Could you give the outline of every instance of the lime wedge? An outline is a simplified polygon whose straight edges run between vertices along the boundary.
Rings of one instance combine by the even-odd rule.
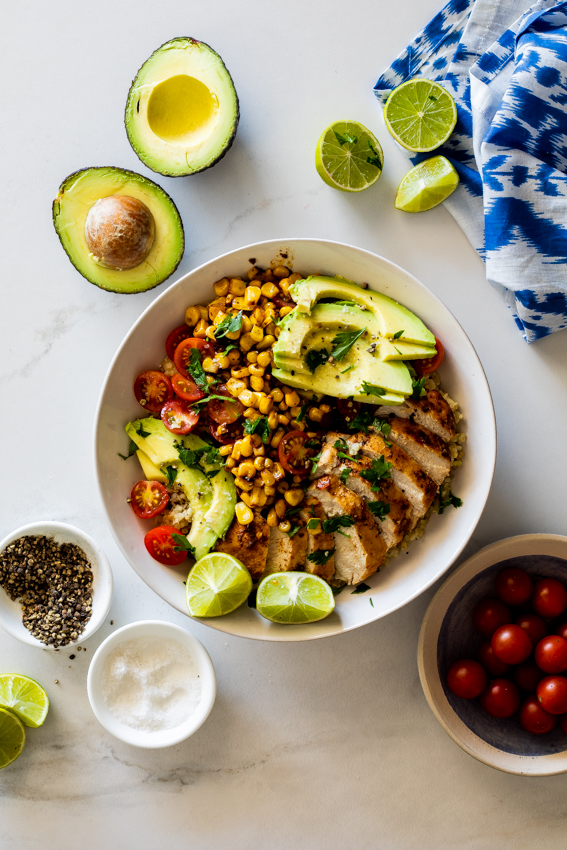
[[[399,184],[395,201],[395,207],[400,210],[413,213],[429,210],[446,200],[455,190],[459,183],[458,174],[450,162],[444,156],[436,156],[421,162],[407,173]]]
[[[47,715],[49,704],[49,700],[46,692],[35,680],[22,675],[13,675],[5,674],[0,676],[0,706],[8,708],[28,727],[36,728],[42,725]]]
[[[384,118],[387,128],[398,143],[408,150],[419,152],[429,152],[440,146],[449,138],[456,124],[457,112],[453,97],[437,83],[422,79],[414,79],[402,84],[391,92],[384,107]]]
[[[0,769],[6,767],[18,758],[24,747],[26,735],[24,726],[17,716],[7,709],[0,707]]]
[[[317,144],[315,157],[316,169],[325,183],[333,188],[348,192],[359,192],[369,187],[379,179],[383,165],[383,152],[378,140],[369,130],[359,123],[350,121],[338,121],[328,126],[319,139]]]
[[[193,566],[186,583],[186,602],[190,615],[197,617],[211,617],[225,615],[235,610],[246,600],[252,589],[252,580],[249,572],[240,561],[225,553],[212,552],[204,556]]]
[[[334,610],[335,604],[333,593],[329,585],[319,577],[302,572],[291,571],[272,574],[264,578],[258,586],[256,604],[258,612],[267,619],[280,623],[307,623],[317,621],[327,616]]]

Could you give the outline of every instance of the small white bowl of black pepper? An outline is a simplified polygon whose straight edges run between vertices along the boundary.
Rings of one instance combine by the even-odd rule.
[[[0,542],[0,626],[13,637],[30,646],[55,650],[80,644],[93,635],[104,621],[109,611],[113,592],[113,576],[107,557],[93,539],[78,528],[64,523],[46,521],[29,524],[17,529]]]

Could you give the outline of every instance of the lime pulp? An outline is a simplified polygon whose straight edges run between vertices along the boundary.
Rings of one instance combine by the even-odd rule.
[[[400,182],[395,199],[395,207],[400,210],[414,213],[429,210],[446,200],[455,190],[459,183],[458,174],[447,158],[438,155],[420,163],[409,171]]]
[[[268,575],[259,583],[256,599],[256,606],[259,613],[270,621],[281,623],[296,624],[313,622],[324,618],[334,610],[335,602],[331,588],[322,578],[302,572],[289,571]]]
[[[28,727],[36,728],[42,725],[47,715],[49,704],[49,700],[46,692],[38,683],[26,676],[5,674],[0,676],[0,706],[10,709]]]
[[[451,94],[436,82],[423,79],[414,79],[402,84],[392,91],[387,100],[384,109],[384,120],[389,131],[399,144],[409,150],[416,152],[429,152],[443,144],[451,135],[457,120],[457,112],[455,102]]]
[[[249,572],[241,562],[226,553],[212,552],[197,561],[191,570],[186,582],[186,602],[189,613],[196,617],[212,617],[225,615],[235,610],[247,599],[252,589],[252,580]]]
[[[379,179],[383,165],[383,152],[378,140],[366,127],[355,121],[337,121],[327,127],[319,139],[316,147],[315,162],[317,171],[327,185],[339,190],[349,192],[359,192],[369,187]]]
[[[6,767],[17,759],[23,750],[26,736],[24,727],[20,719],[8,709],[0,707],[0,769]]]

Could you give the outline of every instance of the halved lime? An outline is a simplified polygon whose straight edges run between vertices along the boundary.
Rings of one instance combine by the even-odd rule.
[[[333,188],[348,192],[359,192],[369,187],[379,179],[383,165],[383,151],[377,139],[366,127],[357,122],[349,121],[338,121],[328,126],[318,140],[315,157],[316,169],[325,183]]]
[[[269,620],[280,623],[308,623],[322,619],[331,613],[335,606],[334,596],[330,587],[322,578],[307,573],[290,571],[272,574],[265,577],[258,586],[256,601],[256,607],[260,614]]]
[[[395,207],[400,210],[413,213],[429,210],[446,200],[455,190],[459,183],[459,177],[451,162],[441,155],[423,161],[409,171],[400,182],[395,199]]]
[[[0,769],[6,767],[18,758],[24,747],[26,735],[24,726],[18,717],[9,710],[0,707]]]
[[[28,727],[36,728],[42,725],[47,715],[49,704],[48,696],[44,689],[34,680],[23,675],[15,675],[5,674],[0,676],[0,706],[9,708]]]
[[[249,572],[240,561],[225,553],[212,552],[201,558],[192,568],[186,583],[186,602],[190,615],[197,617],[211,617],[225,615],[235,610],[246,600],[252,589],[252,580]]]
[[[395,139],[406,149],[417,152],[429,152],[443,144],[451,135],[457,120],[457,112],[454,99],[444,88],[435,82],[423,79],[413,79],[399,86],[390,93],[384,108],[384,118],[387,128]]]

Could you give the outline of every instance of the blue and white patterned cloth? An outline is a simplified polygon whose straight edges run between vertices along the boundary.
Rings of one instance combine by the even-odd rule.
[[[542,0],[528,7],[529,0],[451,0],[393,63],[375,85],[376,96],[384,103],[391,90],[410,78],[422,77],[440,82],[455,98],[458,114],[457,127],[445,145],[434,153],[442,153],[454,164],[462,182],[445,204],[485,262],[488,281],[501,291],[528,343],[567,327],[567,1]],[[414,163],[432,154],[413,156]]]

